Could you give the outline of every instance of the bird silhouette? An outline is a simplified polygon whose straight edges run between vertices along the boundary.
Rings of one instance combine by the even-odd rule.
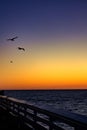
[[[17,36],[15,37],[6,39],[9,41],[13,41],[19,37]]]
[[[19,50],[21,50],[25,51],[25,49],[21,47],[18,47]]]
[[[12,59],[10,62],[11,63],[13,63]]]

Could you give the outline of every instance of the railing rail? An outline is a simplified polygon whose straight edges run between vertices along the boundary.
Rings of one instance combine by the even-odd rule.
[[[39,108],[26,102],[27,101],[18,100],[10,97],[4,96],[0,96],[0,107],[1,107],[10,113],[14,114],[19,119],[19,123],[21,123],[21,122],[25,124],[30,128],[28,129],[35,130],[64,130],[68,129],[73,130],[87,130],[87,117],[85,116],[84,116],[77,114],[65,111],[60,110],[56,110],[54,113],[54,110],[49,109],[45,109]]]

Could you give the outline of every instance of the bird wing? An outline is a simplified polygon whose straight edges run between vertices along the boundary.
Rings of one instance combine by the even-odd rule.
[[[18,38],[18,36],[15,37],[6,39],[9,40],[16,40],[14,39]]]
[[[14,37],[11,39],[15,39],[19,37],[16,37],[18,36]]]
[[[19,50],[21,50],[25,51],[25,49],[21,47],[18,47]]]

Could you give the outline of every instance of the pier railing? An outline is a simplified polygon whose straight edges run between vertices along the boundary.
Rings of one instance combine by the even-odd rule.
[[[43,109],[30,104],[25,101],[15,99],[10,97],[4,96],[0,96],[0,107],[7,111],[8,113],[13,115],[17,118],[19,125],[23,124],[27,126],[28,129],[29,127],[29,130],[87,130],[87,117],[85,116],[84,116],[77,114],[65,111],[59,110],[52,110],[52,108],[48,109],[47,107],[47,109]]]

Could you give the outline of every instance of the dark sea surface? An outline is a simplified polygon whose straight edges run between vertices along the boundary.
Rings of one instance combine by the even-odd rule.
[[[32,104],[41,108],[46,108],[50,107],[52,109],[62,109],[70,111],[76,113],[81,114],[87,116],[87,90],[7,90],[6,92],[5,90],[5,95],[19,99],[24,100]]]

